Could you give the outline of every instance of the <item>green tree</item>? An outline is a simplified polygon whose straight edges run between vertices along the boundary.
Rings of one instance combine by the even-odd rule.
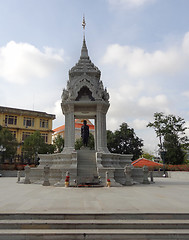
[[[94,148],[94,137],[92,133],[89,133],[88,146],[92,151]],[[82,138],[80,138],[76,140],[75,145],[75,149],[77,150],[82,149],[80,148],[84,145],[83,144]]]
[[[54,152],[54,146],[50,144],[50,145],[45,143],[44,140],[44,139],[41,135],[39,131],[35,131],[33,134],[26,138],[23,145],[23,149],[25,158],[32,160],[34,160],[36,156],[37,153],[41,154],[52,153]]]
[[[60,134],[58,134],[58,135],[53,141],[53,145],[54,145],[56,150],[57,150],[58,153],[62,152],[64,147],[64,140]]]
[[[149,160],[152,160],[156,157],[154,155],[147,152],[143,152],[141,157],[142,157]]]
[[[2,126],[0,126],[0,145],[2,145],[5,149],[6,147],[6,151],[5,151],[1,153],[3,160],[6,159],[13,159],[16,153],[18,144],[16,140],[13,136],[11,132],[6,128],[2,128]]]
[[[138,158],[142,153],[143,140],[137,137],[135,133],[133,128],[128,128],[130,127],[126,124],[128,123],[122,123],[120,126],[119,130],[116,130],[114,133],[108,130],[107,133],[107,144],[109,151],[113,153],[124,154],[133,154],[133,156],[132,160],[134,160]]]
[[[189,143],[188,137],[185,135],[185,131],[188,127],[185,127],[185,122],[183,118],[174,116],[175,115],[165,115],[161,112],[162,113],[154,113],[154,122],[150,122],[147,126],[148,127],[153,127],[155,131],[158,138],[159,136],[159,144],[160,150],[165,150],[165,159],[166,163],[177,164],[181,164],[184,162],[185,158],[185,151],[188,149]]]
[[[165,158],[165,162],[168,164],[180,164],[184,163],[185,157],[185,151],[183,151],[182,144],[180,144],[179,139],[176,134],[171,134],[167,133],[164,138],[164,143],[163,145],[166,150]]]
[[[151,127],[154,128],[155,131],[157,136],[159,139],[160,145],[159,145],[161,149],[163,146],[162,141],[163,141],[162,139],[165,133],[166,125],[166,121],[164,117],[164,114],[162,112],[158,113],[156,113],[158,112],[154,113],[154,121],[153,123],[149,122],[147,126],[147,127]]]
[[[107,130],[107,146],[110,152],[113,152],[115,148],[114,145],[114,134],[111,130]]]

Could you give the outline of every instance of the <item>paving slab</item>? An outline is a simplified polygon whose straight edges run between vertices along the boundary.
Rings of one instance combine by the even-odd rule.
[[[108,188],[104,187],[98,188],[69,188],[49,186],[44,186],[36,184],[16,184],[17,178],[0,177],[0,213],[189,213],[189,181],[186,179],[160,178],[155,178],[155,183],[146,185],[137,185],[122,187],[112,187]]]

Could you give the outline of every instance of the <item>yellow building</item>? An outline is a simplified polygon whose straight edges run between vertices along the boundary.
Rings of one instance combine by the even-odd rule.
[[[19,144],[18,148],[17,149],[17,154],[21,155],[21,146],[25,139],[36,131],[40,131],[41,135],[44,139],[45,143],[51,144],[52,142],[52,120],[56,119],[55,118],[55,115],[44,112],[35,111],[19,109],[0,106],[0,125],[9,129],[17,140]]]

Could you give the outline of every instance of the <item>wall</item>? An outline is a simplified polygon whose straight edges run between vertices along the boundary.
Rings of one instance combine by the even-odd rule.
[[[168,173],[168,177],[175,179],[182,179],[189,180],[189,172],[181,171],[169,171]]]
[[[7,170],[1,170],[0,173],[2,176],[3,177],[17,177],[17,172],[19,171],[15,170],[11,171]],[[24,177],[25,175],[24,171],[20,171],[21,175],[21,177]]]

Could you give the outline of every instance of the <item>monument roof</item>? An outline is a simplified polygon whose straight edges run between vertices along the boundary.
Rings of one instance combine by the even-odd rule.
[[[83,39],[83,43],[81,51],[80,59],[79,60],[74,67],[73,66],[69,72],[69,80],[67,81],[67,85],[65,89],[63,89],[62,96],[62,107],[64,108],[65,104],[71,102],[69,101],[73,101],[79,103],[83,102],[95,102],[99,101],[104,102],[108,107],[109,105],[109,92],[108,94],[106,87],[105,89],[101,80],[100,81],[101,74],[100,70],[92,63],[88,54],[88,50],[86,44],[85,37],[85,33],[84,31]],[[83,24],[82,22],[83,30],[85,30],[85,18],[83,18]],[[76,117],[82,117],[82,115],[79,115]],[[64,109],[63,112],[65,111]],[[80,113],[81,114],[81,110]]]
[[[88,54],[88,50],[86,45],[85,36],[83,38],[83,43],[81,51],[80,59],[79,60],[74,67],[73,66],[69,72],[69,74],[72,76],[77,75],[81,75],[81,73],[86,73],[90,75],[95,75],[100,78],[101,73],[99,69],[94,65],[90,59],[89,55]]]

